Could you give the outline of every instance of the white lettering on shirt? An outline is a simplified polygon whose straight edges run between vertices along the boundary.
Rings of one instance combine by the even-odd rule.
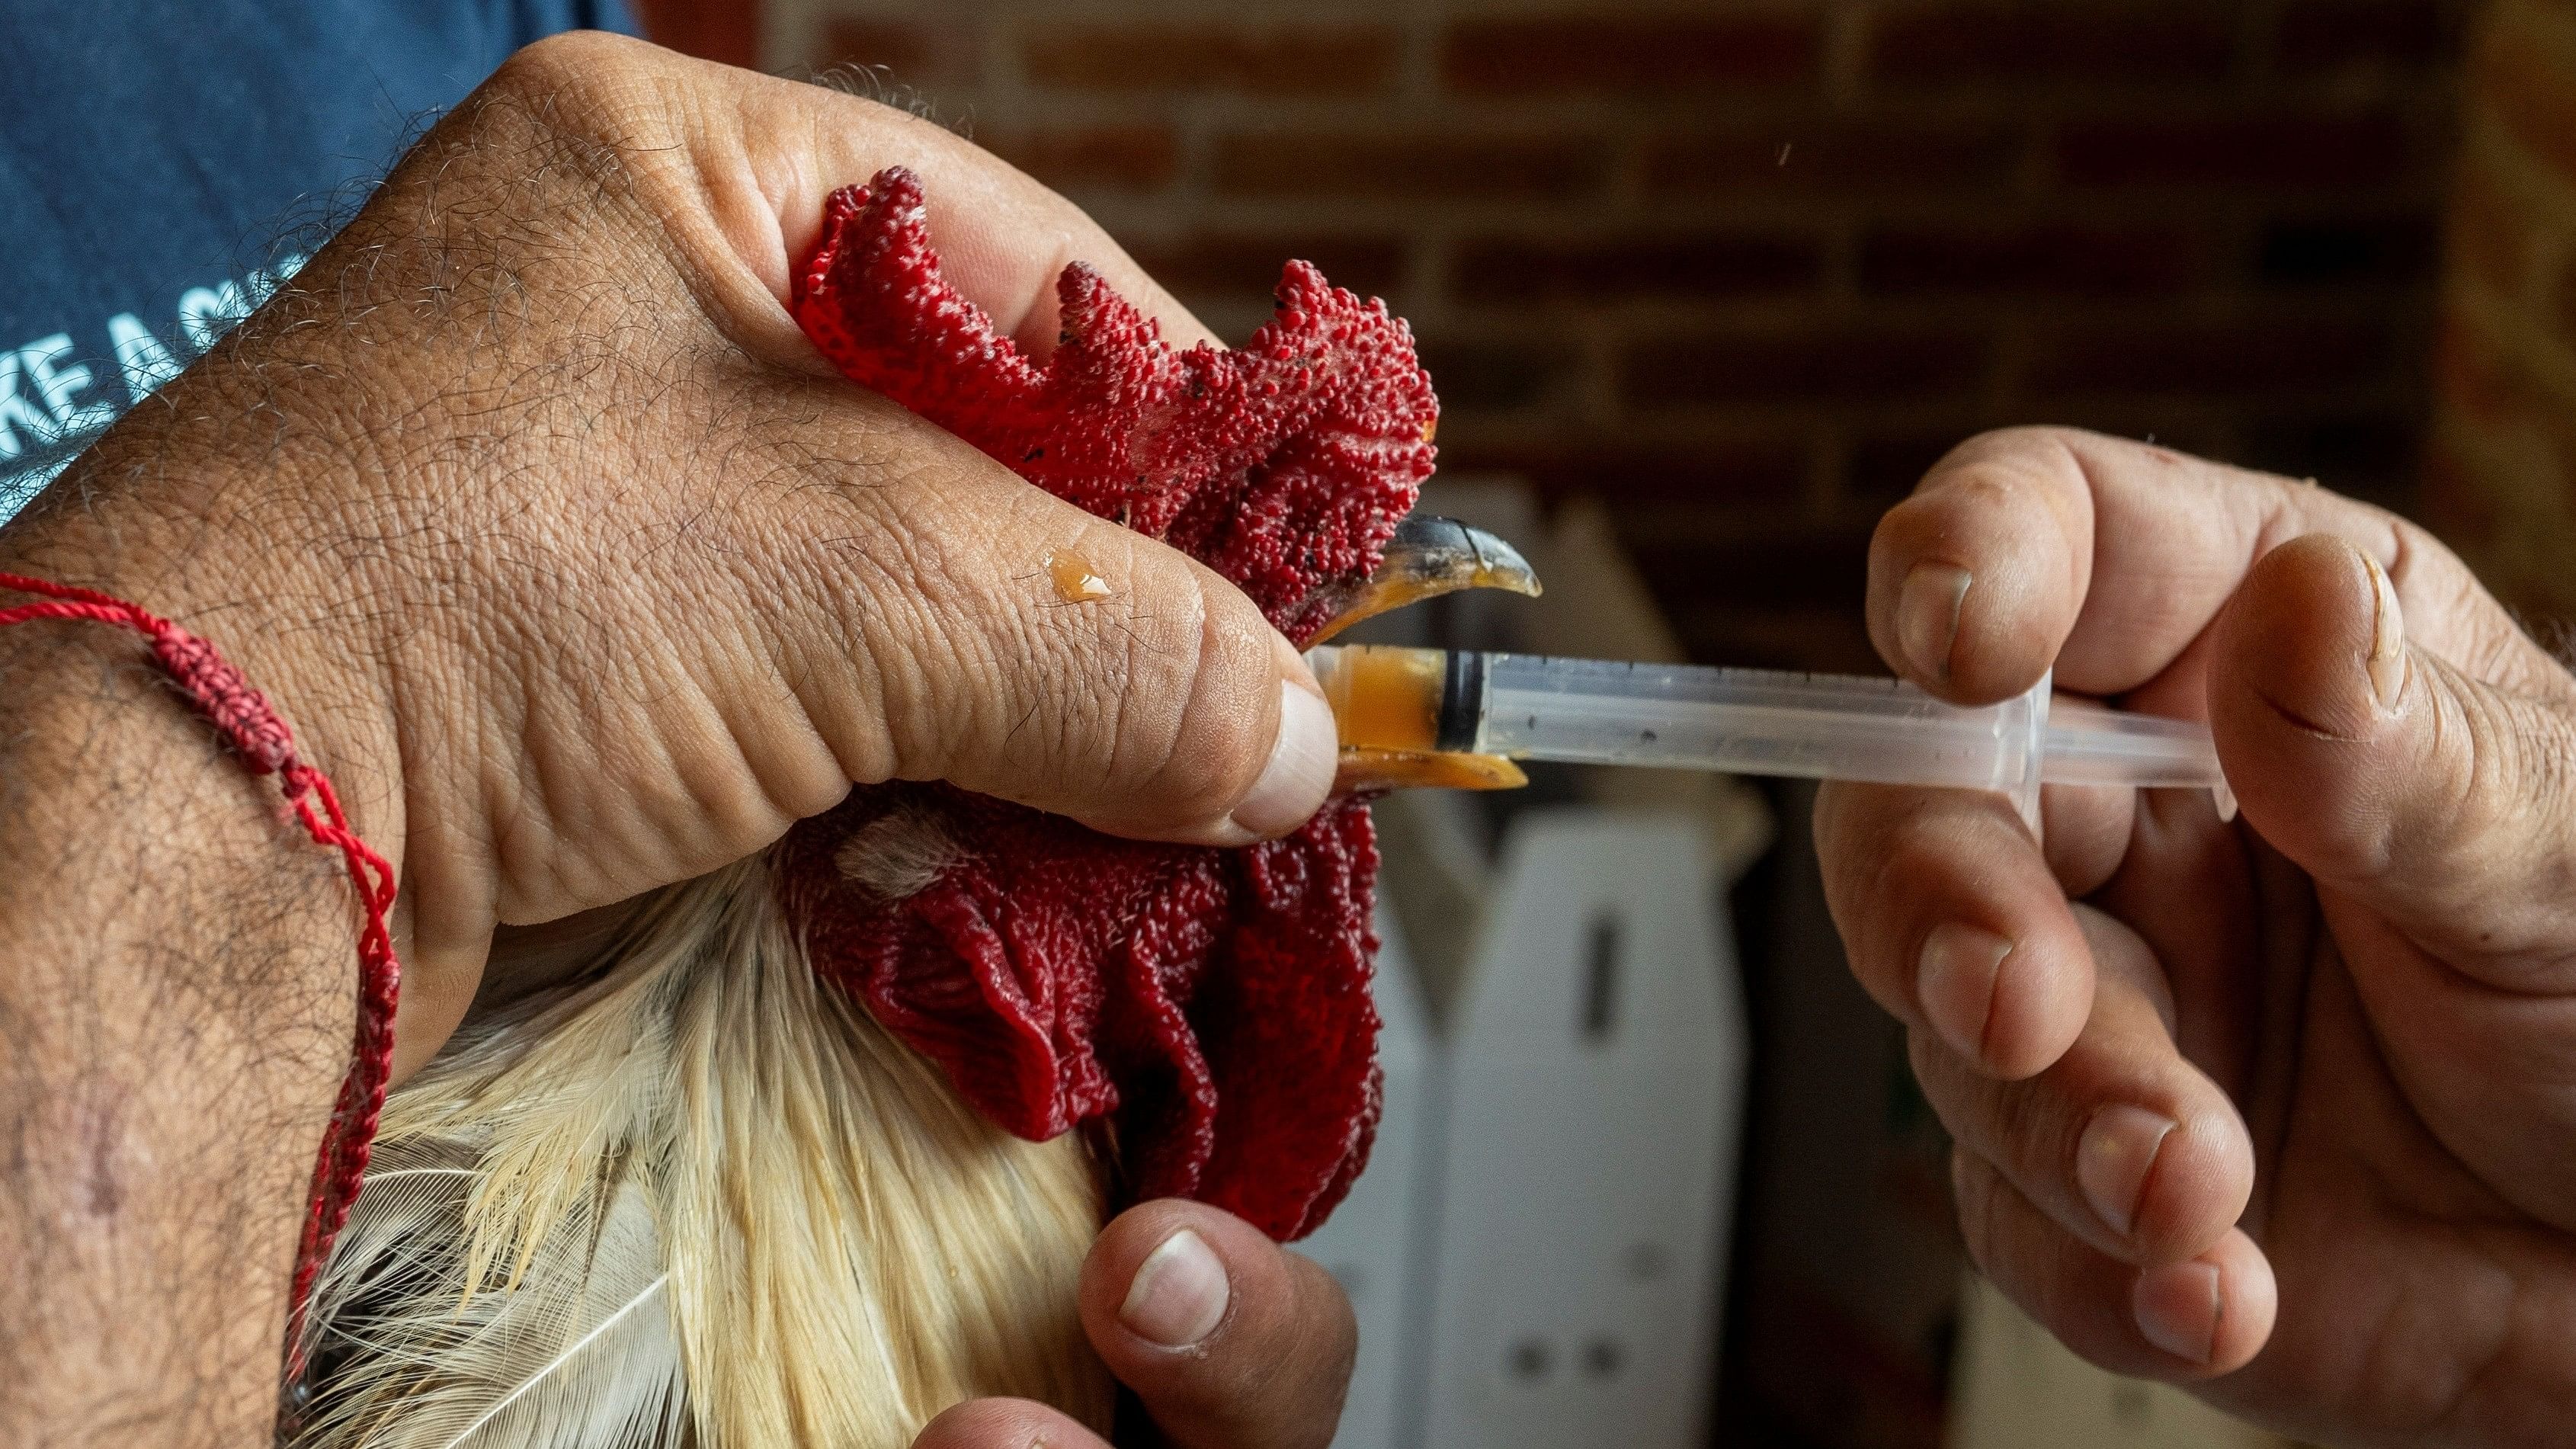
[[[121,410],[103,398],[84,404],[75,399],[93,385],[93,371],[82,364],[58,365],[71,354],[72,340],[68,334],[58,333],[21,350],[23,368],[51,411],[59,436],[76,436],[104,429]]]
[[[24,376],[21,350],[0,353],[0,459],[22,456],[29,448],[54,442],[57,431],[50,411],[39,405],[40,399],[28,395],[32,388]]]
[[[203,353],[253,309],[239,283],[228,280],[216,288],[194,287],[183,293],[177,306],[182,331],[197,352]]]
[[[75,362],[73,335],[61,332],[0,352],[0,524],[67,466],[72,452],[56,445],[82,442],[111,424],[125,406],[149,396],[266,301],[308,261],[303,254],[290,254],[242,279],[188,289],[178,300],[175,333],[157,334],[131,312],[120,312],[106,320],[105,331],[127,397],[122,402],[107,392],[93,392],[98,370],[88,361]],[[43,455],[41,461],[11,463],[32,453]]]
[[[120,313],[108,319],[107,330],[131,400],[138,403],[183,369],[182,365],[169,349],[132,313]]]

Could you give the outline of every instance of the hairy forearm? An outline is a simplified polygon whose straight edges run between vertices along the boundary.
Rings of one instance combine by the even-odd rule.
[[[315,847],[285,814],[273,780],[253,777],[154,670],[140,638],[96,623],[41,621],[0,629],[0,1284],[0,1444],[243,1445],[263,1442],[273,1415],[290,1271],[317,1147],[347,1055],[354,1010],[353,903],[336,857]],[[162,569],[121,498],[98,508],[55,509],[0,534],[0,570],[77,578],[185,618],[242,577],[199,550]],[[275,650],[255,641],[242,661],[255,677]]]

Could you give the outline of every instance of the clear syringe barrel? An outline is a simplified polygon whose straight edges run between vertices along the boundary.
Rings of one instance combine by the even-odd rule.
[[[2050,698],[2043,688],[1982,709],[1953,706],[1895,680],[1493,653],[1484,656],[1484,704],[1475,749],[1507,756],[1593,763],[1672,766],[1688,759],[1703,768],[1737,773],[1995,790],[2035,806]]]
[[[2041,782],[2224,788],[2206,730],[2193,724],[2078,704],[2053,712],[2050,680],[1996,705],[1971,708],[1947,704],[1897,680],[1651,663],[1324,646],[1309,654],[1343,724],[1346,744],[1466,750],[1522,758],[1979,789],[2004,793],[2034,821]],[[1372,713],[1363,702],[1392,696],[1425,697],[1425,712]],[[1368,689],[1371,679],[1399,681],[1395,689]]]

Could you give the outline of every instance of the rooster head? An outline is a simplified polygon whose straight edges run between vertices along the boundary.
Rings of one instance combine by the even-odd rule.
[[[1517,784],[1517,773],[1488,761],[1444,777],[1435,763],[1364,760],[1345,752],[1344,787],[1297,833],[1238,850],[1124,841],[1030,808],[929,783],[867,785],[790,837],[782,886],[805,928],[817,970],[940,1066],[968,1102],[1011,1133],[1040,1140],[1089,1124],[1114,1151],[1123,1197],[1194,1196],[1234,1212],[1284,1241],[1318,1227],[1364,1165],[1379,1113],[1378,1022],[1370,996],[1376,854],[1365,785],[1399,778]],[[792,310],[810,339],[843,373],[962,438],[1048,492],[1190,553],[1240,588],[1301,647],[1360,617],[1455,587],[1537,588],[1525,565],[1495,539],[1441,520],[1406,520],[1433,465],[1437,401],[1405,323],[1293,260],[1282,271],[1275,315],[1239,350],[1167,347],[1154,324],[1080,263],[1060,275],[1061,344],[1042,362],[1023,353],[942,278],[918,178],[896,167],[828,199],[822,242],[797,275]]]

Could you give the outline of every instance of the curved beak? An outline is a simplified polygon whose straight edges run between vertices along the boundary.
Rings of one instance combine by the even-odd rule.
[[[1520,552],[1495,535],[1444,517],[1409,517],[1399,526],[1376,573],[1335,601],[1332,619],[1309,643],[1320,644],[1360,621],[1431,598],[1469,589],[1496,589],[1536,598],[1543,591],[1539,579]],[[1517,764],[1502,756],[1464,752],[1345,746],[1340,751],[1336,790],[1343,793],[1422,787],[1485,790],[1519,788],[1528,780]]]
[[[1416,517],[1406,518],[1386,547],[1381,565],[1372,576],[1334,600],[1331,621],[1307,643],[1322,644],[1357,622],[1431,598],[1468,589],[1496,589],[1536,598],[1543,589],[1530,565],[1515,548],[1495,535],[1446,517]]]

